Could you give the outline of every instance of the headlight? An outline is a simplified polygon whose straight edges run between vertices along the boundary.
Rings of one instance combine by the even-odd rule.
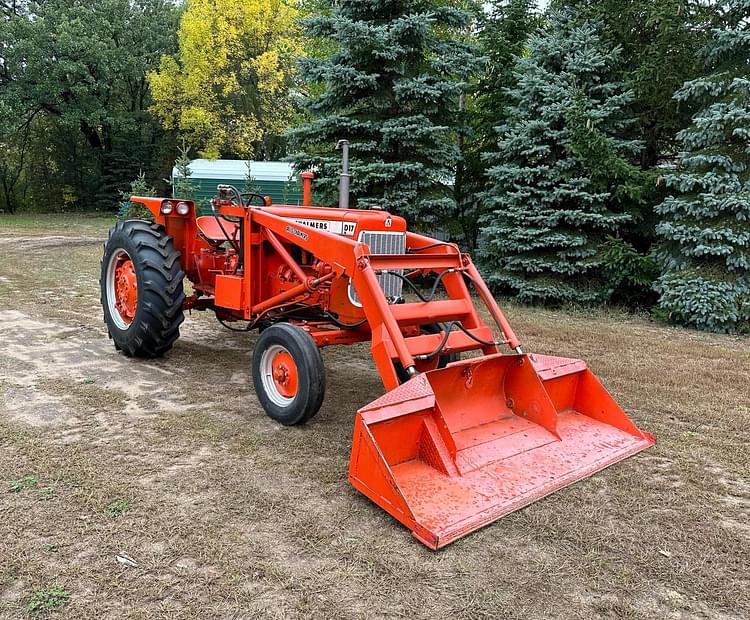
[[[179,202],[176,207],[176,211],[179,215],[184,216],[188,214],[190,210],[190,205],[186,202]]]
[[[161,203],[161,213],[165,215],[168,215],[172,213],[174,209],[174,206],[172,202],[168,200],[166,200]]]

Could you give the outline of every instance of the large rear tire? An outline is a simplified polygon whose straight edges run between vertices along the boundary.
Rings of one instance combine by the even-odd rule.
[[[141,220],[118,221],[110,231],[101,264],[101,302],[109,335],[118,350],[130,357],[157,358],[170,350],[179,336],[179,326],[184,321],[183,304],[185,297],[183,287],[184,273],[179,262],[180,254],[175,248],[172,240],[160,225]]]
[[[320,351],[311,336],[305,330],[288,323],[276,323],[264,329],[258,338],[252,355],[252,375],[256,393],[263,408],[269,417],[287,426],[305,423],[315,415],[321,407],[325,392],[325,371]]]

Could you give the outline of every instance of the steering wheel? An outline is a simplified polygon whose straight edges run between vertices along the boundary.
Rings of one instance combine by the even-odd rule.
[[[256,206],[266,206],[265,197],[259,193],[253,192],[244,192],[239,195],[243,201],[243,206],[245,206],[244,202],[247,196],[247,206],[251,206],[250,203],[253,199],[259,199],[261,204]]]

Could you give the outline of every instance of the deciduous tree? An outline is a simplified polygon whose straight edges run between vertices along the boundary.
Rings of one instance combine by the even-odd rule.
[[[177,129],[186,143],[207,157],[271,158],[278,155],[280,136],[293,121],[295,112],[293,75],[297,56],[302,50],[297,22],[299,12],[296,0],[188,0],[178,29],[179,51],[176,56],[164,56],[158,71],[151,72],[148,77],[154,96],[153,112],[160,118],[166,128]]]
[[[118,194],[141,168],[152,169],[160,155],[161,130],[145,111],[150,102],[145,72],[156,66],[161,55],[172,49],[177,9],[169,0],[102,0],[95,2],[49,0],[14,3],[13,10],[6,9],[0,22],[0,105],[5,107],[8,123],[2,129],[18,146],[24,143],[23,137],[43,132],[47,135],[34,144],[52,153],[55,167],[64,171],[75,184],[74,188],[89,206],[96,200],[103,206],[115,207]],[[85,159],[69,161],[63,152],[71,145],[79,145],[81,136],[87,151]],[[57,136],[64,136],[60,141],[61,151],[57,152]]]

